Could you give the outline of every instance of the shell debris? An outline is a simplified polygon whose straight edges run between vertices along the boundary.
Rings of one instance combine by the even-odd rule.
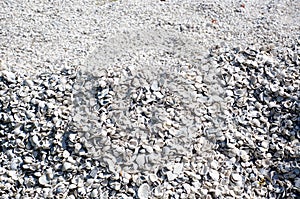
[[[138,4],[136,0],[118,1],[79,1],[47,1],[22,4],[8,0],[1,4],[0,94],[0,198],[139,198],[240,198],[296,198],[299,194],[300,129],[299,124],[300,100],[300,45],[299,40],[300,6],[298,1],[256,1],[246,2],[207,0],[197,2],[191,1],[164,1],[150,0]]]

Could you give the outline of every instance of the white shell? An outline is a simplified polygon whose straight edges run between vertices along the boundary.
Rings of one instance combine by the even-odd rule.
[[[68,170],[72,168],[72,164],[69,162],[64,162],[62,166],[62,170],[64,171]]]
[[[214,160],[210,162],[210,165],[212,169],[217,169],[218,167],[218,162],[215,160]]]
[[[157,91],[152,93],[158,98],[161,99],[165,96],[161,93],[162,92]]]
[[[141,199],[147,199],[149,198],[150,186],[147,184],[145,183],[141,185],[138,190],[138,197]]]
[[[137,156],[135,162],[136,160],[136,162],[139,166],[143,166],[145,163],[145,155],[143,154],[141,154]]]
[[[211,169],[209,172],[210,177],[215,181],[218,181],[219,179],[219,172],[217,170]]]
[[[34,146],[38,146],[39,144],[39,139],[37,135],[33,135],[31,138],[31,142]]]
[[[148,176],[150,181],[153,182],[157,181],[158,180],[158,176],[155,174],[151,174]]]
[[[91,197],[95,198],[98,197],[98,190],[97,189],[93,189],[91,193]]]
[[[41,175],[43,176],[40,176],[38,181],[39,181],[40,184],[46,186],[44,185],[48,185],[49,182],[46,175]]]
[[[15,170],[10,170],[8,171],[7,172],[8,176],[9,176],[14,180],[18,180],[18,178],[17,171]]]
[[[168,180],[168,181],[172,181],[178,177],[178,175],[173,173],[172,171],[170,171],[166,172],[166,173]]]
[[[156,80],[155,79],[152,83],[150,88],[154,91],[156,91],[160,90],[158,85],[158,81]]]
[[[114,161],[108,158],[103,158],[103,162],[104,160],[108,165],[108,167],[111,172],[115,172],[115,166]]]
[[[175,163],[174,166],[173,173],[176,174],[181,174],[183,169],[183,163]]]
[[[70,153],[66,150],[64,150],[63,155],[64,158],[68,158],[70,155]]]
[[[242,180],[243,180],[242,176],[236,173],[232,173],[231,176],[231,180],[238,185],[241,185],[242,184]]]

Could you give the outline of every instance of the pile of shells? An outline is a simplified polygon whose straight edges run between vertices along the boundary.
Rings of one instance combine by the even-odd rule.
[[[85,72],[78,79],[78,84],[95,85],[82,92],[83,86],[78,86],[81,95],[75,95],[75,99],[90,101],[85,106],[94,111],[94,115],[87,118],[90,124],[102,124],[93,129],[100,134],[99,144],[94,139],[89,128],[81,135],[86,138],[85,144],[89,146],[88,153],[94,158],[99,158],[108,163],[110,172],[124,173],[139,176],[133,184],[126,184],[124,188],[140,186],[137,193],[139,197],[161,197],[162,193],[171,197],[198,197],[204,195],[210,195],[214,197],[267,197],[272,198],[277,196],[286,197],[293,197],[299,190],[299,178],[295,178],[299,172],[299,98],[298,43],[288,51],[294,56],[292,62],[288,56],[280,57],[287,52],[278,52],[276,48],[270,50],[269,47],[238,49],[240,48],[229,49],[225,46],[212,48],[205,64],[198,68],[191,66],[185,70],[181,65],[172,67],[180,69],[176,74],[183,73],[181,77],[172,73],[163,72],[159,73],[160,69],[155,70],[159,75],[152,74],[144,67],[142,71],[131,65],[116,66],[99,70],[99,76]],[[178,142],[173,153],[169,143],[173,144],[177,137],[176,128],[191,126],[193,128],[185,128],[191,139]],[[192,86],[195,91],[195,96],[191,95],[192,91],[180,95],[180,88],[183,84]],[[125,196],[119,184],[115,194]],[[180,121],[176,120],[176,116],[184,113],[184,117]],[[174,79],[164,86],[164,80]],[[174,87],[172,89],[172,82],[181,82]],[[84,115],[88,112],[80,112],[80,107],[77,112]],[[291,181],[280,182],[288,177]],[[192,109],[192,118],[187,114]],[[277,166],[283,167],[283,170],[278,170]],[[182,189],[173,189],[183,185]],[[287,170],[282,166],[289,165]],[[184,123],[184,119],[192,123]],[[191,81],[182,81],[190,78]],[[147,80],[152,76],[156,78]],[[150,194],[149,189],[154,190]],[[187,151],[189,145],[191,150]]]
[[[107,156],[115,157],[113,161],[121,164],[123,169],[130,170],[139,168],[149,170],[154,169],[153,164],[162,164],[180,157],[188,157],[192,155],[191,145],[195,145],[195,151],[200,154],[205,150],[211,150],[210,144],[203,148],[200,143],[195,142],[193,138],[200,137],[203,133],[213,144],[217,140],[223,138],[218,137],[218,129],[222,120],[220,116],[222,112],[222,95],[223,91],[217,80],[217,71],[210,62],[202,65],[187,62],[185,58],[190,59],[190,50],[186,52],[182,44],[180,49],[175,49],[176,43],[181,42],[186,45],[194,41],[173,33],[160,30],[142,30],[134,37],[135,32],[130,32],[123,36],[119,34],[110,39],[106,42],[112,45],[114,41],[128,47],[131,43],[121,39],[129,35],[131,39],[140,44],[137,49],[130,48],[136,55],[125,54],[126,50],[120,47],[121,54],[114,54],[114,58],[109,59],[103,52],[110,52],[112,47],[104,49],[104,45],[89,58],[87,67],[81,70],[74,86],[74,131],[80,132],[85,144],[93,157],[103,158]],[[164,46],[158,52],[148,48],[150,41],[154,42],[159,46]],[[136,56],[145,58],[139,59],[139,63],[134,60]],[[101,64],[104,58],[107,65],[101,67]],[[169,45],[163,45],[168,39]],[[121,56],[122,62],[116,61]],[[195,46],[194,54],[198,53]],[[108,65],[115,61],[113,66]],[[142,39],[138,34],[144,35]],[[160,60],[163,56],[165,60]],[[205,126],[202,121],[206,121]]]
[[[104,5],[101,1],[41,1],[20,3],[13,1],[3,0],[0,24],[1,28],[0,53],[0,196],[5,199],[12,198],[22,199],[29,198],[143,198],[297,198],[300,191],[300,142],[300,86],[299,67],[300,63],[299,24],[299,3],[295,1],[269,1],[221,2],[216,0],[202,1],[163,1],[151,0],[141,3],[134,0],[110,2]]]

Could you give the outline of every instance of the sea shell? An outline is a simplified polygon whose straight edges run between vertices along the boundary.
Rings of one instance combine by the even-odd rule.
[[[178,177],[178,175],[173,173],[172,171],[167,171],[166,174],[169,182],[173,181],[174,180]]]
[[[182,173],[183,167],[183,163],[176,163],[172,166],[174,167],[173,172],[174,174],[178,174],[178,175]]]
[[[135,149],[138,145],[139,144],[137,140],[135,139],[131,139],[128,143],[128,147],[131,149]]]
[[[121,189],[121,183],[120,183],[116,181],[115,182],[111,182],[109,183],[112,188],[117,191]]]
[[[154,80],[151,85],[150,88],[154,91],[159,91],[160,89],[158,83],[158,81],[156,80]]]
[[[65,171],[66,171],[73,168],[73,165],[69,162],[64,162],[62,166],[62,170]]]
[[[138,190],[138,194],[137,194],[140,199],[148,199],[150,196],[150,186],[147,184],[145,183],[141,185]]]
[[[242,176],[236,173],[232,173],[230,178],[231,180],[231,181],[240,186],[242,186],[243,180]]]
[[[145,163],[145,155],[143,154],[139,154],[136,158],[135,162],[136,160],[136,162],[140,167],[144,165]]]
[[[155,182],[159,179],[157,175],[155,174],[149,174],[148,177],[151,182]]]
[[[91,197],[93,198],[97,198],[99,194],[98,190],[97,189],[93,189],[91,193]]]
[[[212,169],[209,171],[209,175],[214,181],[218,181],[219,179],[219,172],[216,170]]]
[[[41,185],[46,186],[50,186],[49,183],[48,179],[46,175],[43,175],[39,177],[38,181]]]

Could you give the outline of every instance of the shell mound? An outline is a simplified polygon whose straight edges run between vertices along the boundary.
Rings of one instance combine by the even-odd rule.
[[[189,36],[176,31],[159,30],[132,30],[113,36],[105,41],[98,49],[93,52],[87,60],[86,67],[82,68],[75,87],[74,101],[75,113],[74,119],[90,153],[93,157],[103,158],[109,156],[116,163],[127,169],[136,168],[150,170],[163,163],[180,158],[192,156],[193,138],[204,136],[206,146],[198,152],[211,150],[216,140],[216,136],[223,121],[222,116],[222,89],[218,81],[218,69],[211,63],[204,63],[200,61],[206,54],[196,40]],[[211,125],[202,126],[206,115],[210,121]],[[204,135],[203,132],[207,132],[210,136]]]

